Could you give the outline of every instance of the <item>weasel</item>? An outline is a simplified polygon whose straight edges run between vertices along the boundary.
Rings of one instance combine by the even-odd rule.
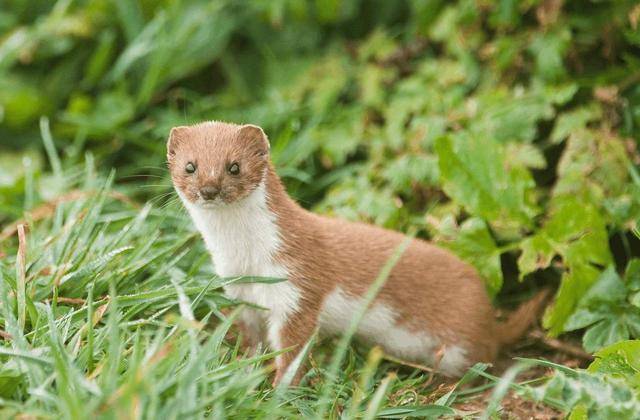
[[[322,216],[305,210],[289,197],[270,161],[268,138],[260,127],[211,121],[191,126],[176,127],[171,130],[167,144],[167,159],[174,186],[211,254],[216,272],[221,277],[258,276],[282,278],[287,281],[272,283],[233,284],[225,286],[225,294],[268,310],[245,308],[240,315],[243,331],[253,343],[260,341],[264,334],[273,350],[294,348],[276,357],[275,383],[279,382],[289,365],[318,326],[323,334],[339,334],[347,328],[364,295],[383,267],[406,237],[400,233],[369,225]],[[516,310],[505,323],[498,323],[484,285],[477,272],[450,252],[421,239],[412,239],[358,326],[357,336],[370,343],[381,346],[385,352],[405,360],[430,364],[446,376],[458,376],[477,361],[492,362],[501,346],[516,341],[534,321],[544,299],[544,294],[539,294]],[[297,371],[293,383],[298,383],[302,373]]]

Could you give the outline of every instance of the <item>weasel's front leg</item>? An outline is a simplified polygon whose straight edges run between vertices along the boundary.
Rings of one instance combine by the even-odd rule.
[[[269,340],[271,345],[274,350],[279,350],[293,347],[292,349],[276,357],[276,374],[273,382],[274,386],[280,382],[290,365],[303,348],[306,343],[311,337],[316,327],[319,311],[319,306],[312,304],[306,306],[295,312],[290,314],[284,319],[270,319],[269,334]],[[291,385],[297,385],[302,377],[304,372],[304,367],[300,366],[293,378]]]

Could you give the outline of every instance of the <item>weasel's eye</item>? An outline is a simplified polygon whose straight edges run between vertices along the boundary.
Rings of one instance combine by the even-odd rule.
[[[240,172],[240,168],[238,163],[234,163],[230,165],[227,170],[229,174],[234,175],[238,175]]]
[[[196,171],[196,167],[192,162],[188,162],[186,166],[185,167],[185,171],[190,174],[194,173]]]

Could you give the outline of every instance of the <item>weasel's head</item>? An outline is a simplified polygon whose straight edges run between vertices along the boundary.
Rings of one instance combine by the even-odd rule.
[[[206,122],[197,125],[176,127],[171,130],[167,144],[167,157],[172,180],[175,187],[183,199],[199,207],[210,208],[233,203],[246,197],[263,181],[268,165],[269,142],[262,129],[254,125],[240,125],[217,122]]]

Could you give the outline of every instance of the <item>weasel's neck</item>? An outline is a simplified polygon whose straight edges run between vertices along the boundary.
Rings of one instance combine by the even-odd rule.
[[[300,208],[288,196],[275,171],[270,167],[258,187],[243,199],[233,204],[213,209],[203,209],[186,202],[185,204],[196,226],[201,233],[208,249],[212,256],[217,274],[223,277],[244,276],[256,276],[287,277],[287,269],[275,261],[275,257],[281,249],[283,243],[277,222],[279,206],[285,206],[287,212]]]

